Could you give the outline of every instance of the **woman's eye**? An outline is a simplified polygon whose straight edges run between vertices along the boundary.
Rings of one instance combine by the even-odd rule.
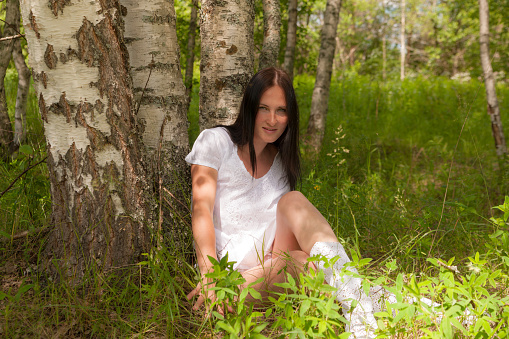
[[[268,110],[268,108],[264,106],[260,106],[259,109],[259,110],[266,111]]]
[[[278,109],[277,112],[278,115],[286,115],[286,109]]]

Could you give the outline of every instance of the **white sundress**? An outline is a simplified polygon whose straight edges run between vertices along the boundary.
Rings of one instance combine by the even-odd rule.
[[[277,154],[269,171],[262,178],[254,179],[245,167],[237,152],[237,147],[232,141],[226,129],[221,127],[203,130],[196,140],[192,150],[185,159],[188,163],[210,167],[218,171],[217,187],[213,215],[213,222],[215,230],[217,255],[220,260],[228,252],[228,261],[235,261],[234,269],[243,271],[261,264],[264,257],[270,254],[276,231],[276,210],[279,199],[286,193],[290,191],[282,166],[280,155]]]

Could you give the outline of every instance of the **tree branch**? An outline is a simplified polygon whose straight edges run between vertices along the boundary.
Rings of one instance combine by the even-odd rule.
[[[24,34],[20,34],[12,36],[1,38],[0,37],[0,41],[3,41],[16,39],[22,37],[24,37]]]
[[[31,169],[44,162],[47,158],[47,156],[42,159],[42,160],[31,166],[30,166],[26,169],[12,181],[10,185],[1,193],[0,194],[0,199],[19,179]]]

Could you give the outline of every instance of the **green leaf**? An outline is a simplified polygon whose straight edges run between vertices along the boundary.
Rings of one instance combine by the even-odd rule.
[[[24,144],[26,145],[21,145],[19,148],[19,152],[20,152],[27,155],[32,155],[34,153],[33,149],[30,145]]]
[[[300,317],[303,318],[306,313],[310,307],[311,305],[311,301],[309,300],[304,300],[301,304],[299,312]]]
[[[218,327],[222,329],[231,334],[236,334],[236,333],[233,327],[229,324],[222,321],[218,321],[216,325]]]
[[[262,299],[261,295],[258,291],[254,289],[250,289],[249,292],[249,293],[253,298],[257,300],[261,300]]]

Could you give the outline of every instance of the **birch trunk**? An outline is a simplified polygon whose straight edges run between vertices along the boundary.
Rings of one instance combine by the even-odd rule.
[[[151,226],[148,185],[140,151],[140,138],[136,127],[132,84],[129,72],[128,56],[123,35],[124,25],[122,17],[127,11],[117,0],[104,1],[86,1],[72,0],[48,2],[35,0],[21,0],[21,8],[36,91],[39,98],[39,107],[45,130],[52,200],[52,228],[45,250],[49,270],[56,267],[62,278],[79,281],[90,267],[101,270],[128,266],[138,261],[142,254],[150,250]]]
[[[400,50],[400,79],[404,81],[405,75],[405,59],[406,55],[405,34],[405,17],[406,7],[405,0],[401,0],[401,19],[400,40],[401,47]]]
[[[321,34],[321,43],[318,61],[317,72],[313,93],[307,132],[309,139],[309,144],[317,151],[321,146],[325,129],[326,116],[328,105],[329,93],[336,40],[337,29],[341,4],[341,0],[328,0],[327,3],[324,18],[324,23]]]
[[[293,80],[294,63],[295,57],[296,40],[297,22],[297,0],[288,0],[288,19],[287,38],[285,50],[284,61],[282,67],[290,77]]]
[[[276,67],[280,46],[280,31],[281,25],[280,2],[279,0],[263,0],[264,28],[264,33],[262,51],[259,58],[259,64],[258,71],[268,67]]]
[[[0,158],[4,158],[7,159],[12,147],[12,142],[13,138],[11,122],[8,113],[4,83],[6,73],[12,53],[14,41],[13,39],[2,41],[0,41]],[[1,32],[0,37],[8,37],[16,34],[14,23],[17,19],[19,23],[19,9],[16,5],[16,0],[9,0],[5,2],[6,15],[3,32]]]
[[[491,64],[489,53],[489,6],[487,0],[479,0],[480,26],[480,54],[484,77],[487,102],[487,111],[490,117],[491,122],[492,132],[494,138],[497,155],[500,157],[507,154],[507,148],[503,131],[502,124],[500,117],[500,110],[497,98],[495,80]]]
[[[193,84],[194,62],[194,53],[195,43],[197,24],[198,0],[192,0],[190,21],[189,28],[189,34],[187,48],[187,61],[185,73],[185,82],[187,102],[186,108],[186,112],[188,112],[191,100],[192,88]]]
[[[25,141],[26,135],[26,114],[27,100],[29,91],[30,79],[30,71],[27,66],[22,51],[21,43],[20,39],[16,39],[13,44],[12,58],[18,74],[18,81],[17,94],[15,108],[14,143],[14,147],[17,148]],[[16,12],[18,13],[14,29],[16,32],[20,32],[20,15],[19,0],[17,0],[12,3],[16,5]]]
[[[190,179],[189,168],[184,159],[189,152],[189,145],[187,127],[186,92],[182,77],[179,58],[179,48],[176,31],[176,15],[173,1],[147,0],[142,2],[135,0],[120,0],[120,4],[126,7],[125,23],[125,38],[129,54],[130,70],[133,82],[137,116],[145,147],[148,171],[158,193],[160,206],[169,208],[166,212],[165,225],[171,224],[173,237],[177,229],[182,229],[175,214],[185,206],[185,202],[190,193]],[[163,218],[161,209],[159,218]],[[163,194],[170,191],[171,195]],[[163,221],[159,219],[160,227]]]
[[[200,17],[201,46],[200,81],[200,126],[201,130],[220,124],[232,124],[236,118],[244,90],[253,73],[254,63],[254,42],[253,38],[254,24],[254,0],[232,1],[203,0]]]

